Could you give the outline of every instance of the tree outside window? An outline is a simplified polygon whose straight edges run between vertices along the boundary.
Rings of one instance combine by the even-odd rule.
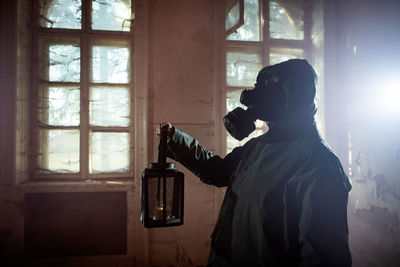
[[[66,178],[70,179],[113,178],[132,177],[133,165],[132,137],[133,133],[132,80],[133,12],[131,0],[94,0],[90,1],[72,0],[36,0],[34,7],[37,26],[33,31],[35,50],[33,64],[34,121],[33,125],[34,155],[33,169],[35,178]]]

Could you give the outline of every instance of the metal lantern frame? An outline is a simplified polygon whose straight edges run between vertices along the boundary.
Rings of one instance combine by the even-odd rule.
[[[159,149],[158,162],[156,163],[149,163],[149,165],[142,174],[142,205],[141,220],[145,227],[149,228],[178,226],[183,224],[184,212],[184,174],[176,169],[174,163],[166,163],[167,135],[167,128],[161,128],[161,136]],[[156,195],[156,199],[149,199],[152,197],[149,192],[151,179],[156,179],[157,184]],[[159,216],[153,216],[155,212],[150,210],[150,201],[155,201],[158,203],[157,207]],[[171,216],[168,216],[168,200],[171,201],[169,208]],[[167,200],[168,194],[173,198]],[[167,188],[167,184],[171,185]]]

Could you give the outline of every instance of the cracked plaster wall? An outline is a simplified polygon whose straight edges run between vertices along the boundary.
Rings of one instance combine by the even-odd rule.
[[[214,116],[216,102],[214,98],[215,78],[215,62],[216,58],[213,44],[214,40],[215,4],[212,0],[200,1],[193,0],[187,1],[170,1],[156,0],[150,2],[149,9],[150,13],[149,24],[149,130],[149,160],[154,162],[157,158],[158,139],[154,134],[154,127],[159,123],[169,121],[180,129],[196,137],[203,146],[213,151],[216,149],[216,131],[215,124],[221,121]],[[178,164],[177,168],[185,174],[185,223],[182,227],[165,229],[153,229],[149,231],[150,243],[150,263],[154,266],[176,265],[180,266],[205,264],[210,248],[210,237],[215,221],[215,214],[218,209],[216,201],[216,188],[201,183],[198,178],[185,169],[182,165]]]
[[[391,107],[389,102],[382,102],[382,95],[397,81],[396,91],[400,90],[398,80],[400,73],[399,63],[400,55],[398,48],[400,43],[400,33],[397,28],[400,23],[400,2],[391,0],[385,2],[373,0],[363,1],[357,0],[343,1],[338,5],[339,9],[337,20],[342,42],[339,46],[340,59],[339,72],[341,79],[337,84],[342,93],[342,101],[348,106],[345,111],[346,117],[341,126],[344,136],[345,144],[347,148],[341,156],[342,161],[346,167],[352,182],[353,188],[350,195],[348,213],[350,233],[350,243],[353,260],[353,266],[400,266],[400,125],[400,112],[398,103]]]

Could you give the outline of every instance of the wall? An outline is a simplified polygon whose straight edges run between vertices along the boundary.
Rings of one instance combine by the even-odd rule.
[[[338,36],[337,40],[338,76],[339,80],[336,84],[341,94],[342,113],[344,119],[340,125],[342,140],[342,161],[345,165],[352,181],[353,189],[350,195],[349,208],[350,242],[354,266],[400,266],[400,151],[400,111],[398,102],[400,90],[400,69],[398,64],[400,59],[399,45],[400,41],[400,33],[398,29],[400,22],[400,1],[354,1],[341,1],[338,6],[337,21]],[[393,86],[397,93],[390,90]]]
[[[178,169],[185,172],[185,223],[182,227],[163,229],[145,229],[139,220],[140,206],[140,175],[148,161],[155,161],[157,157],[158,138],[154,135],[154,126],[163,121],[170,121],[183,130],[197,137],[202,144],[214,151],[218,151],[216,118],[218,98],[217,88],[222,42],[217,42],[215,36],[219,34],[216,19],[218,10],[223,11],[223,2],[208,1],[136,1],[135,42],[135,129],[138,133],[135,137],[135,164],[137,168],[135,180],[126,182],[30,182],[28,164],[30,148],[29,132],[30,122],[30,69],[31,47],[29,31],[31,26],[30,13],[32,1],[21,0],[17,1],[1,1],[1,80],[3,84],[1,92],[1,129],[0,226],[1,265],[6,264],[4,260],[29,266],[52,266],[56,265],[71,266],[129,266],[204,265],[208,255],[210,244],[209,237],[213,229],[223,193],[202,183],[179,164]],[[111,242],[123,247],[116,250],[99,243],[107,237],[105,232],[116,225],[121,225],[121,218],[125,220],[126,229],[117,236],[125,235],[125,243],[117,238]],[[82,256],[69,245],[75,242],[82,244],[98,244]],[[106,192],[119,195],[123,192],[125,197],[110,198],[110,204],[104,204],[104,196]],[[52,239],[52,244],[38,257],[35,248],[49,246],[41,240]],[[76,205],[77,198],[82,200],[81,207],[75,211],[70,208]],[[89,211],[88,206],[96,206],[96,213]],[[98,221],[99,216],[106,216],[108,220]],[[40,207],[46,208],[47,212],[43,214]],[[34,195],[41,201],[32,201]],[[25,242],[32,234],[36,237]],[[92,230],[99,231],[97,236]],[[96,228],[90,227],[95,222]]]
[[[216,66],[218,59],[214,48],[215,36],[214,28],[215,24],[216,1],[198,1],[194,0],[186,1],[174,0],[170,1],[156,0],[150,2],[149,31],[149,125],[149,160],[156,161],[158,141],[154,133],[154,127],[159,123],[169,121],[178,128],[197,138],[201,144],[212,151],[216,151],[216,124],[221,122],[220,118],[215,117],[215,108],[218,103],[215,99],[216,81],[214,77],[219,71]],[[208,254],[210,245],[210,237],[215,221],[215,212],[218,208],[215,197],[216,193],[214,187],[202,184],[199,179],[178,164],[178,169],[185,173],[185,223],[183,227],[167,229],[155,229],[149,231],[150,247],[150,264],[155,265],[204,264]]]
[[[1,212],[0,221],[0,265],[2,265],[6,257],[12,257],[17,258],[22,251],[23,241],[23,221],[22,194],[16,192],[14,186],[17,180],[25,178],[28,170],[27,161],[28,140],[27,135],[27,130],[29,126],[28,119],[29,108],[28,97],[24,92],[28,92],[30,79],[29,72],[29,35],[27,30],[27,26],[29,21],[29,1],[1,1],[0,6],[0,34],[1,38],[0,59],[0,79],[1,83],[0,96],[0,163],[0,208]],[[18,25],[24,26],[18,29]]]

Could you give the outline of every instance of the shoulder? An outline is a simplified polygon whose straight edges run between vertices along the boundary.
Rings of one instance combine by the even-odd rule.
[[[339,159],[336,155],[330,148],[325,141],[321,139],[319,140],[301,139],[303,140],[294,141],[293,145],[299,158],[299,170],[293,180],[297,182],[303,182],[307,180],[309,184],[320,187],[339,186],[350,192],[351,185]]]

